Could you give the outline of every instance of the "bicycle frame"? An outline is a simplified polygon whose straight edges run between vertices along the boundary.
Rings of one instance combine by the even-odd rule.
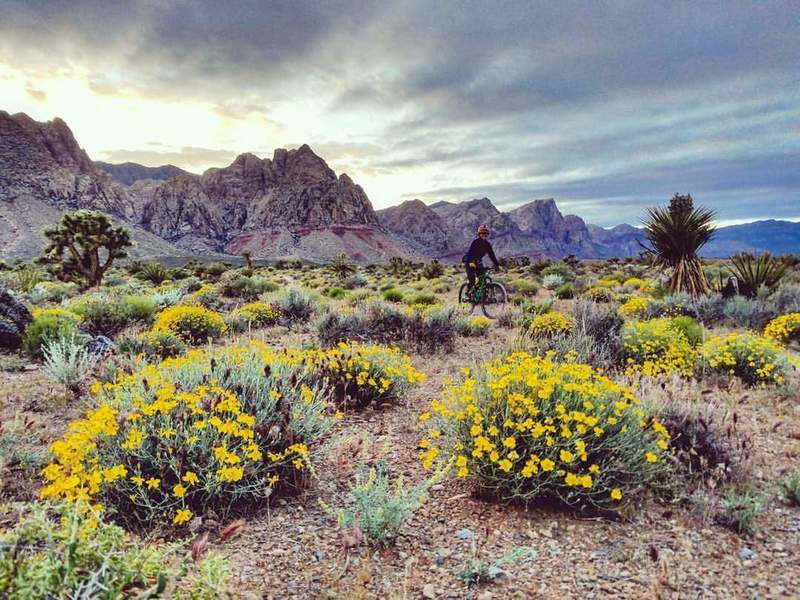
[[[488,268],[483,273],[479,275],[475,287],[472,292],[472,297],[474,302],[478,304],[482,300],[488,284],[491,280]]]

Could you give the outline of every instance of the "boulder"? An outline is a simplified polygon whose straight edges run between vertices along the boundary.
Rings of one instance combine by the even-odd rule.
[[[19,348],[23,334],[26,328],[32,321],[32,315],[25,305],[14,297],[7,289],[0,289],[0,347],[4,348],[13,349]]]

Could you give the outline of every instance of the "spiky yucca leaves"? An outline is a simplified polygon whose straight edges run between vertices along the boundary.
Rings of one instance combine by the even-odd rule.
[[[81,209],[71,213],[65,213],[58,225],[45,228],[43,232],[49,241],[44,251],[43,262],[54,265],[57,274],[62,280],[81,282],[87,287],[93,287],[100,284],[103,276],[115,259],[127,256],[125,248],[132,245],[128,230],[120,226],[115,226],[109,216],[99,211],[85,210]]]
[[[714,215],[712,210],[693,207],[693,201],[690,195],[675,194],[671,200],[669,208],[656,207],[648,210],[648,216],[644,225],[646,236],[651,246],[645,248],[656,259],[656,263],[663,268],[673,268],[673,273],[669,282],[670,292],[684,291],[696,297],[706,292],[709,286],[701,267],[697,252],[713,237],[715,229],[712,223]]]
[[[349,275],[355,272],[356,270],[355,266],[351,263],[345,253],[338,253],[330,265],[330,267],[333,272],[340,280],[344,280]]]
[[[788,270],[788,265],[782,258],[774,256],[767,252],[757,256],[750,253],[743,252],[730,257],[731,264],[730,268],[738,280],[739,291],[744,295],[752,298],[756,296],[760,287],[765,287],[771,290],[776,287]]]

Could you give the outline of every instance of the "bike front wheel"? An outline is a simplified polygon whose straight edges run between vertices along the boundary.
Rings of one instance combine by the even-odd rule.
[[[508,301],[508,295],[503,285],[496,282],[492,282],[486,287],[482,301],[482,310],[485,316],[489,318],[494,318],[506,305]]]

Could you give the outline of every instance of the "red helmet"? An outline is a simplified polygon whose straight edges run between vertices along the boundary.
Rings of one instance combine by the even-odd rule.
[[[478,235],[482,235],[484,234],[489,235],[490,233],[490,229],[487,225],[483,224],[478,229]]]

